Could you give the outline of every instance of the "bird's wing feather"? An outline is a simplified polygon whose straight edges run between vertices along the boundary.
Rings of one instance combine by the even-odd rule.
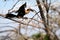
[[[16,12],[19,12],[25,10],[26,4],[25,2]]]

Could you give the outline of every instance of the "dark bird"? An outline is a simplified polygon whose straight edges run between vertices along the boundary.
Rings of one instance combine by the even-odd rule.
[[[6,14],[6,18],[11,18],[15,17],[19,18],[23,18],[24,15],[30,13],[28,12],[33,11],[35,10],[28,8],[30,9],[25,10],[26,6],[26,3],[25,3],[16,11],[14,12],[19,14],[15,15],[10,13]]]

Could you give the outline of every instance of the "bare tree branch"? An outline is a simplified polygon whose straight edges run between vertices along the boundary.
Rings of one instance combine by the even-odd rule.
[[[18,1],[14,4],[12,8],[8,10],[8,12],[14,8],[15,6],[20,0],[16,0]]]
[[[3,30],[5,31],[0,31],[0,33],[8,32],[12,32],[19,33],[15,30]]]

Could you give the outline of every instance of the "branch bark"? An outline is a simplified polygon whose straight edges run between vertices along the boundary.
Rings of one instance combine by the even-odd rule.
[[[45,23],[43,23],[46,29],[45,30],[48,36],[49,36],[49,40],[51,40],[50,37],[50,31],[47,25],[45,17],[43,12],[44,12],[42,8],[42,6],[40,2],[39,0],[36,0],[37,4],[39,4],[41,5],[38,5],[38,7],[40,11],[41,17],[44,22]]]

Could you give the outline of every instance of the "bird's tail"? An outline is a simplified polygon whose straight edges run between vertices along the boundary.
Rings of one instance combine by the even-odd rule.
[[[4,18],[12,18],[17,16],[13,14],[12,14],[6,14],[6,17]]]

